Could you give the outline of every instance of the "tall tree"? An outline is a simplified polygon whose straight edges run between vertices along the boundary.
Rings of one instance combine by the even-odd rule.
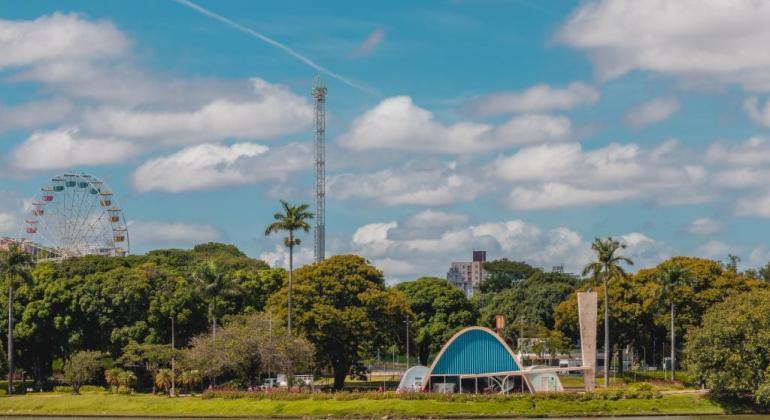
[[[8,342],[7,346],[8,366],[9,371],[8,376],[8,394],[13,394],[14,355],[13,342],[13,311],[14,289],[18,287],[22,284],[32,284],[32,277],[30,273],[30,269],[33,263],[31,255],[23,251],[17,244],[13,244],[5,251],[0,254],[0,273],[5,279],[8,289],[8,334],[7,338]]]
[[[477,317],[475,309],[461,290],[453,286],[444,279],[432,277],[422,277],[414,281],[400,283],[394,288],[406,295],[406,301],[415,315],[415,319],[410,326],[411,334],[410,340],[414,343],[419,361],[422,365],[427,365],[430,354],[439,351],[441,347],[459,328],[474,324]]]
[[[216,339],[217,320],[217,316],[220,309],[220,304],[225,296],[232,296],[238,294],[238,286],[228,277],[224,271],[220,270],[216,262],[212,260],[203,264],[194,272],[192,276],[198,291],[204,299],[208,302],[209,312],[209,317],[212,328],[212,337]]]
[[[312,212],[308,211],[308,204],[303,204],[295,206],[288,203],[287,201],[281,200],[282,212],[275,212],[274,217],[275,221],[266,227],[265,234],[266,236],[283,231],[288,232],[288,236],[284,240],[284,244],[289,250],[289,270],[288,293],[288,304],[287,327],[290,333],[292,330],[292,310],[293,274],[293,252],[294,246],[300,245],[301,241],[299,238],[295,238],[294,232],[298,230],[309,232],[310,228],[308,221],[314,217]]]
[[[341,389],[350,370],[364,355],[370,354],[400,338],[404,319],[412,321],[414,317],[402,293],[385,287],[383,274],[358,255],[338,255],[298,269],[296,275],[296,301],[304,310],[296,316],[296,327],[313,344],[317,368],[330,367],[333,372],[335,390]],[[269,305],[273,311],[281,316],[286,316],[286,294],[278,292],[271,297]]]
[[[671,354],[670,358],[671,362],[671,380],[675,381],[676,365],[675,316],[675,305],[677,289],[689,281],[689,271],[678,264],[673,264],[662,269],[661,274],[658,279],[661,289],[662,298],[668,301],[670,308],[670,326]]]
[[[584,277],[590,273],[595,282],[601,281],[603,286],[604,302],[604,327],[605,331],[604,344],[604,384],[606,388],[609,383],[609,368],[610,348],[608,283],[615,278],[627,276],[624,270],[621,266],[622,262],[633,266],[633,262],[628,258],[617,254],[619,250],[625,249],[625,245],[610,237],[603,240],[596,238],[592,244],[592,249],[597,253],[597,260],[585,266],[583,273]]]

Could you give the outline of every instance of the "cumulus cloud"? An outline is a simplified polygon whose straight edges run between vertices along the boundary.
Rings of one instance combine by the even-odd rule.
[[[417,229],[417,233],[412,222],[415,218],[422,218],[429,211],[424,211],[403,220],[373,223],[360,226],[352,236],[351,249],[369,259],[382,269],[388,278],[409,279],[422,275],[435,275],[444,277],[451,261],[469,261],[472,249],[487,249],[489,259],[507,257],[525,261],[536,266],[547,267],[564,264],[568,271],[578,272],[592,257],[591,245],[580,234],[565,226],[545,229],[539,226],[519,219],[471,224],[460,222],[459,214],[453,215],[452,222],[438,229]],[[618,237],[629,246],[625,253],[637,261],[636,268],[656,264],[671,253],[666,244],[638,232],[632,232]]]
[[[282,147],[271,149],[265,146],[252,143],[236,143],[231,145],[205,144],[189,147],[167,156],[152,159],[140,165],[132,175],[132,183],[135,189],[141,192],[156,190],[170,192],[177,192],[259,182],[267,179],[280,180],[286,179],[290,173],[308,168],[311,163],[311,152],[307,146],[295,143]]]
[[[680,109],[680,102],[675,98],[656,98],[638,105],[629,110],[625,116],[625,121],[629,124],[637,127],[666,120]]]
[[[258,258],[266,262],[272,267],[281,267],[287,269],[289,268],[289,252],[287,248],[281,244],[277,244],[273,251],[266,251],[261,253]],[[293,260],[294,268],[296,268],[313,262],[314,258],[313,250],[312,246],[307,247],[298,247],[294,249]]]
[[[626,0],[596,0],[585,3],[572,14],[556,36],[560,42],[585,51],[591,60],[599,77],[606,80],[618,77],[634,70],[646,70],[672,75],[687,83],[719,82],[739,84],[749,91],[770,91],[770,56],[762,53],[770,42],[770,26],[765,24],[770,18],[770,3],[752,0],[723,1],[719,0],[648,0],[644,1]]]
[[[696,247],[697,255],[707,258],[718,260],[728,255],[728,253],[732,252],[733,250],[729,245],[724,242],[717,240],[710,240]]]
[[[23,213],[29,210],[26,202],[18,197],[14,191],[4,191],[0,190],[0,235],[10,236],[15,237],[20,233],[23,221]]]
[[[360,43],[350,55],[353,58],[358,58],[370,55],[385,39],[385,31],[381,28],[377,28],[369,34],[365,40]]]
[[[116,57],[124,53],[129,45],[128,39],[108,21],[89,21],[74,13],[69,14],[55,13],[29,21],[0,20],[0,51],[4,51],[0,59],[0,68],[47,64],[52,61],[81,61]]]
[[[770,127],[770,101],[765,101],[764,105],[760,105],[758,97],[749,97],[744,102],[744,108],[751,121],[755,122],[755,123],[765,127]]]
[[[196,244],[206,242],[215,241],[221,238],[221,234],[218,229],[210,225],[204,224],[194,224],[179,222],[166,222],[147,220],[140,220],[138,221],[129,221],[128,226],[132,244],[143,244],[148,245],[153,244]]]
[[[654,266],[673,255],[672,251],[665,243],[651,238],[639,232],[631,232],[631,233],[620,235],[618,239],[622,243],[628,247],[624,250],[623,255],[631,259],[634,263],[634,267],[647,267]]]
[[[621,201],[638,195],[632,190],[604,190],[579,188],[565,184],[557,183],[547,183],[533,187],[515,187],[511,192],[508,198],[507,204],[511,209],[522,210],[534,210],[554,208],[574,207],[609,203]]]
[[[399,168],[388,169],[371,173],[344,173],[329,177],[327,181],[327,194],[331,197],[343,199],[355,198],[372,200],[385,205],[399,205],[408,204],[430,206],[473,200],[487,190],[485,186],[470,175],[459,170],[456,163],[410,162]]]
[[[468,219],[467,215],[456,213],[452,213],[428,209],[418,213],[407,219],[406,226],[415,228],[436,227],[444,227],[460,225],[467,223]]]
[[[62,169],[80,166],[100,165],[122,163],[137,153],[138,149],[131,143],[111,138],[96,138],[82,137],[77,128],[70,127],[46,131],[37,131],[11,152],[10,161],[13,167],[23,170],[39,170]]]
[[[758,192],[758,193],[747,195],[741,198],[735,203],[734,214],[738,216],[755,217],[770,218],[770,193],[764,192]]]
[[[255,78],[251,80],[254,94],[253,99],[244,101],[236,101],[225,99],[216,99],[197,109],[186,111],[144,111],[131,109],[110,107],[97,109],[89,112],[85,118],[85,125],[92,131],[98,134],[109,134],[122,137],[150,141],[163,144],[187,144],[199,142],[217,141],[228,138],[245,139],[263,139],[275,137],[305,129],[309,126],[313,118],[313,108],[307,99],[293,94],[283,87],[271,84],[261,79]]]
[[[712,218],[705,217],[693,220],[687,227],[687,232],[694,235],[712,235],[720,232],[723,228],[724,224],[720,221]]]
[[[634,143],[622,144],[615,143],[585,153],[579,143],[549,144],[523,148],[510,156],[501,156],[489,165],[489,171],[497,178],[515,184],[507,200],[508,206],[513,209],[528,210],[581,206],[616,202],[634,198],[652,198],[662,204],[673,204],[666,195],[678,190],[691,189],[705,184],[707,177],[706,170],[702,166],[683,164],[677,153],[676,142],[668,141],[651,150],[644,150]]]
[[[32,101],[14,106],[4,106],[0,105],[0,131],[6,131],[18,129],[30,129],[63,121],[72,114],[74,110],[74,106],[71,102],[61,98],[55,98],[53,99]]]
[[[387,149],[434,153],[457,154],[480,152],[535,143],[559,141],[565,140],[571,134],[571,125],[569,119],[550,115],[528,114],[516,116],[499,125],[494,125],[469,122],[460,122],[449,125],[445,125],[435,120],[431,112],[415,105],[408,96],[386,98],[373,108],[356,118],[345,133],[338,140],[345,147],[355,150]]]
[[[712,185],[719,187],[738,189],[759,188],[765,187],[770,173],[766,166],[770,161],[770,140],[762,137],[753,137],[741,142],[735,142],[719,141],[712,143],[706,151],[705,160],[715,166],[716,171],[712,178]]]
[[[547,84],[539,84],[522,91],[514,92],[500,92],[483,95],[467,101],[460,107],[461,111],[475,116],[493,116],[502,114],[513,113],[541,112],[555,110],[567,110],[582,105],[590,105],[598,102],[601,95],[598,89],[582,82],[573,82],[563,88],[553,87]]]

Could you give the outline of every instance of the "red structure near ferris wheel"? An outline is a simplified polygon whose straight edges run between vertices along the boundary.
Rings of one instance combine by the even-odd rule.
[[[122,210],[118,205],[112,192],[105,182],[94,176],[82,173],[65,173],[51,178],[50,184],[43,186],[32,203],[21,234],[21,242],[25,250],[36,255],[40,259],[57,259],[87,255],[125,256],[129,253],[130,247],[127,224]]]

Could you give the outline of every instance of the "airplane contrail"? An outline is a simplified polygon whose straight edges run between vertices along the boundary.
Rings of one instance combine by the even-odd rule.
[[[228,18],[211,11],[189,0],[171,0],[179,4],[194,10],[204,15],[219,21],[237,30],[253,36],[289,54],[314,69],[359,90],[369,93],[376,96],[381,96],[381,94],[372,88],[349,79],[322,66],[282,43],[258,32],[248,27],[242,25]]]

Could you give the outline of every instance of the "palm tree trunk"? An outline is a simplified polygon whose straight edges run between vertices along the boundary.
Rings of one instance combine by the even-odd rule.
[[[13,285],[12,283],[13,279],[11,279],[11,285],[9,286],[8,305],[8,337],[7,335],[8,343],[7,347],[8,349],[8,367],[9,371],[8,376],[8,395],[13,394],[13,383],[14,361],[13,354],[14,356],[13,343],[13,310],[12,306],[13,298]]]
[[[609,319],[608,294],[608,284],[607,279],[605,274],[603,281],[604,295],[604,312],[605,310],[604,319],[604,327],[605,331],[604,344],[604,383],[605,389],[609,384],[609,370],[610,348]]]
[[[290,243],[289,248],[289,268],[288,297],[288,305],[287,328],[290,335],[292,331],[292,299],[293,277],[293,232],[290,231],[289,234]]]
[[[671,313],[671,378],[672,382],[675,381],[676,362],[675,355],[675,332],[674,328],[675,318],[675,309],[673,300],[672,298],[671,305],[671,309],[670,307]]]

